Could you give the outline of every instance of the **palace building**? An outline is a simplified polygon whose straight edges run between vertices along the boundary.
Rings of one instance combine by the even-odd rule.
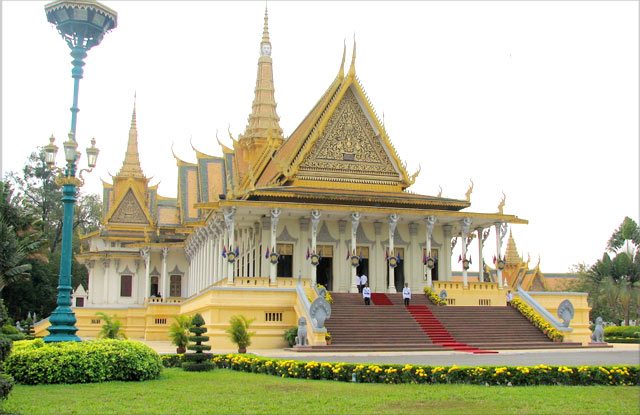
[[[82,238],[83,251],[78,257],[89,268],[89,284],[75,293],[84,306],[75,308],[81,336],[94,336],[100,328],[94,312],[106,310],[121,319],[129,337],[166,340],[167,326],[175,314],[201,312],[214,342],[223,340],[229,316],[240,313],[254,318],[257,345],[282,346],[282,330],[296,325],[299,316],[306,316],[317,283],[334,293],[357,293],[356,276],[366,273],[373,293],[396,293],[407,283],[418,294],[426,286],[438,291],[448,282],[449,296],[478,289],[496,305],[504,304],[505,286],[512,287],[511,257],[497,257],[496,269],[486,273],[484,261],[468,262],[470,242],[475,239],[475,259],[501,252],[508,224],[527,224],[524,219],[503,212],[504,200],[494,213],[471,211],[472,184],[463,199],[417,194],[409,190],[420,171],[409,172],[375,112],[356,74],[356,42],[348,62],[344,52],[337,73],[317,102],[288,136],[279,125],[267,15],[265,11],[254,97],[245,130],[228,147],[219,142],[221,156],[208,155],[195,149],[195,164],[176,158],[178,181],[176,198],[161,196],[141,168],[135,102],[123,164],[111,183],[104,182],[102,228]],[[453,281],[452,250],[457,243],[463,250],[459,259],[464,266],[460,281]],[[467,274],[473,270],[485,277],[471,282]],[[323,343],[324,336],[310,337],[312,344]]]

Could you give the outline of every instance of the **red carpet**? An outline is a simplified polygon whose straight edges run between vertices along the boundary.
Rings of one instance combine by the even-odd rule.
[[[393,305],[392,301],[389,298],[386,294],[382,293],[372,293],[371,295],[371,299],[374,305]]]
[[[495,351],[483,350],[476,347],[470,346],[464,343],[457,342],[440,321],[436,318],[428,307],[424,305],[407,306],[407,309],[425,333],[429,336],[433,343],[457,351],[463,351],[478,354],[488,354],[499,353]]]

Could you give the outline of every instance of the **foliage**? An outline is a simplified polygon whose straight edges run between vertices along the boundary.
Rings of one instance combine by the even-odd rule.
[[[604,336],[631,337],[640,338],[640,326],[608,326],[604,328]]]
[[[103,324],[100,332],[97,337],[108,339],[121,339],[126,338],[125,334],[120,332],[122,325],[122,323],[114,317],[112,317],[103,312],[97,312],[96,316],[100,317],[103,322]]]
[[[191,321],[192,325],[189,330],[195,335],[189,337],[190,341],[195,342],[195,344],[189,344],[186,348],[195,352],[184,355],[185,360],[188,360],[182,364],[182,369],[189,371],[207,371],[214,368],[210,361],[211,354],[207,353],[203,353],[203,351],[212,349],[210,345],[203,345],[202,342],[207,342],[210,337],[202,335],[208,331],[204,326],[205,322],[201,314],[197,313],[193,317]]]
[[[169,337],[174,345],[181,349],[185,349],[189,342],[189,331],[192,326],[192,317],[187,315],[179,315],[175,317],[175,320],[169,328]]]
[[[10,353],[12,348],[13,342],[9,337],[2,335],[0,335],[0,362],[2,362],[7,358]]]
[[[293,327],[284,331],[284,338],[287,342],[289,346],[289,347],[293,347],[295,344],[295,339],[297,336],[297,332],[298,328],[297,327]]]
[[[230,320],[230,327],[226,331],[230,336],[231,341],[237,345],[239,349],[245,349],[251,345],[251,338],[255,333],[249,331],[250,324],[255,320],[253,319],[248,319],[242,315],[233,315]]]
[[[511,302],[511,306],[518,310],[525,317],[536,327],[542,331],[546,336],[555,341],[562,341],[564,337],[558,330],[554,328],[532,308],[521,300],[515,297]]]
[[[329,342],[332,340],[332,336],[330,332],[327,331],[325,334],[325,339],[328,343]]]
[[[447,304],[446,300],[442,300],[432,289],[428,287],[424,287],[424,292],[429,300],[435,305],[447,305]]]
[[[184,362],[184,354],[163,354],[162,356],[161,354],[161,359],[163,367],[168,368],[181,367]]]
[[[325,286],[321,284],[317,284],[317,288],[318,290],[322,288],[326,289],[325,290],[325,299],[329,304],[333,304],[333,300],[334,301],[330,293],[326,288]]]
[[[16,346],[6,361],[5,369],[17,382],[25,384],[74,383],[86,383],[118,380],[127,381],[137,381],[153,379],[158,377],[162,368],[160,357],[154,350],[142,343],[133,341],[108,339],[92,341],[76,342],[46,343],[37,340],[25,341]]]
[[[25,335],[25,338],[30,340],[31,339],[35,338],[34,333],[34,329],[33,320],[31,316],[27,317],[23,322],[23,331]]]
[[[537,385],[640,385],[640,366],[582,366],[576,367],[539,365],[531,367],[516,366],[490,367],[427,366],[415,365],[336,363],[305,362],[290,360],[271,359],[244,355],[214,355],[213,362],[220,368],[294,378],[331,380],[347,382],[352,381],[354,373],[357,382],[372,383],[417,383],[421,384],[458,383],[485,385],[505,385],[514,386]]]

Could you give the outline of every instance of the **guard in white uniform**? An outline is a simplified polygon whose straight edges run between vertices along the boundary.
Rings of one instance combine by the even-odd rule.
[[[365,285],[362,291],[364,301],[365,305],[370,305],[371,295],[371,290],[368,284],[365,284]]]
[[[409,305],[411,298],[411,291],[409,287],[408,288],[408,283],[405,283],[405,287],[403,288],[402,292],[404,303],[405,306],[409,306]]]

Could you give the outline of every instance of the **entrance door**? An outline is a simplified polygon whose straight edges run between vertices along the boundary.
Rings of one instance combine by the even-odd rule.
[[[317,245],[317,251],[320,256],[320,261],[316,268],[316,279],[317,283],[325,286],[328,291],[332,291],[333,279],[333,246],[329,245]]]
[[[369,261],[369,247],[357,247],[357,252],[360,257],[360,262],[356,270],[356,275],[360,276],[364,274],[366,276],[370,286]]]
[[[277,265],[277,276],[280,277],[289,277],[289,278],[293,276],[293,244],[277,244],[277,251],[280,256],[279,261]]]
[[[399,256],[400,260],[399,260],[395,269],[394,270],[394,284],[397,291],[401,291],[404,286],[405,281],[404,270],[405,255],[404,254],[404,248],[398,248],[394,248],[396,256]],[[388,282],[389,273],[388,266],[387,269],[387,280]]]

